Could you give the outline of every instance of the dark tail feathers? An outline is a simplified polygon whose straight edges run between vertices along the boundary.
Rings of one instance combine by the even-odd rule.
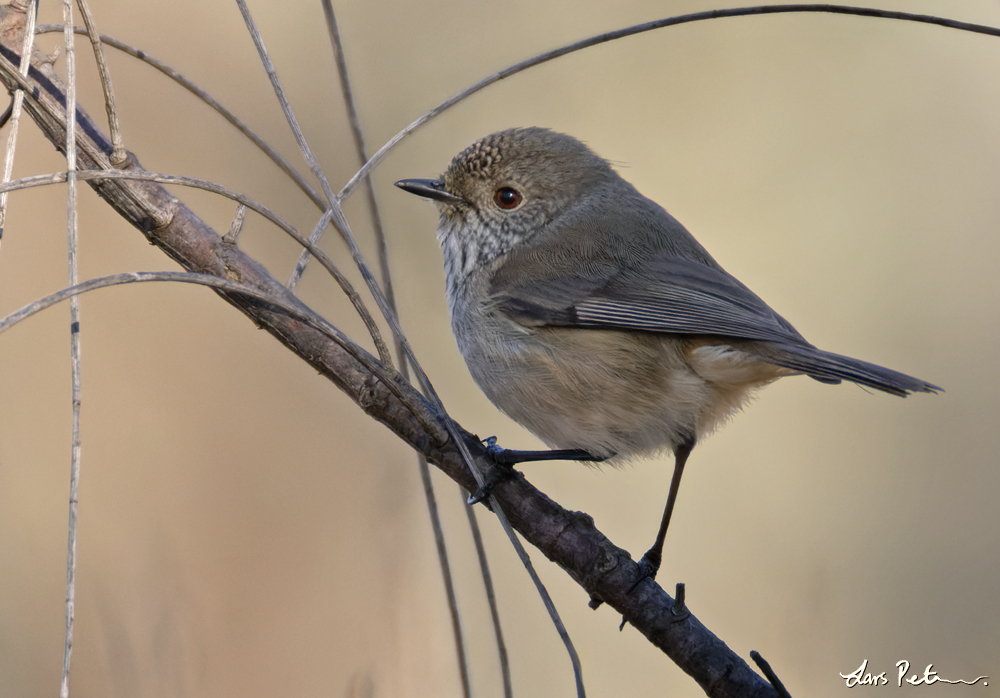
[[[798,371],[820,382],[836,384],[846,380],[904,397],[913,392],[934,393],[944,391],[940,387],[905,374],[860,360],[824,351],[811,346],[778,345],[769,343],[768,348],[775,351],[768,351],[762,358],[770,363]]]

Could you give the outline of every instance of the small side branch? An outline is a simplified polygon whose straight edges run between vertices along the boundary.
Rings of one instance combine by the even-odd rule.
[[[751,651],[750,655],[751,657],[777,692],[779,698],[792,698],[767,661],[756,651]]]

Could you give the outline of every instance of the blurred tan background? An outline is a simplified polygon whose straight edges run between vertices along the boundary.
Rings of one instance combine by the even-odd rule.
[[[743,657],[760,650],[795,695],[836,696],[861,662],[894,680],[897,660],[953,680],[995,675],[989,686],[936,688],[941,695],[993,695],[1000,680],[1000,468],[1000,282],[996,268],[1000,211],[1000,40],[927,25],[813,14],[716,20],[653,32],[574,54],[504,81],[453,109],[396,148],[374,176],[387,227],[404,328],[453,415],[468,429],[525,449],[539,443],[492,408],[470,380],[449,332],[433,206],[395,190],[393,180],[438,175],[455,153],[483,134],[516,125],[545,125],[580,137],[686,224],[719,261],[822,347],[915,374],[948,389],[943,395],[899,398],[797,378],[781,381],[693,455],[667,544],[660,583],[686,582],[692,612]],[[327,382],[206,289],[174,285],[136,285],[83,296],[83,459],[73,694],[81,696],[458,696],[450,626],[413,453]],[[23,698],[57,692],[62,658],[70,417],[67,309],[63,304],[0,335],[0,695]],[[702,1],[341,2],[335,3],[368,143],[374,147],[463,86],[518,60],[590,35],[658,17],[725,6],[704,0]],[[109,53],[127,146],[153,171],[212,179],[257,198],[308,232],[318,213],[265,158],[206,107],[144,64]],[[223,0],[144,3],[103,1],[94,6],[99,29],[164,60],[218,97],[301,168],[301,161],[234,4]],[[298,118],[336,189],[357,168],[318,2],[250,3]],[[703,695],[697,685],[607,608],[590,611],[585,593],[537,552],[533,557],[577,645],[590,695]],[[670,463],[650,461],[619,473],[564,463],[530,466],[528,478],[566,507],[588,511],[611,539],[639,556],[654,535],[669,481]],[[573,696],[569,662],[527,579],[491,516],[481,509],[518,696]],[[0,258],[0,316],[65,285],[64,187],[48,187],[12,195]],[[456,487],[437,478],[467,634],[475,696],[501,696],[488,618]],[[175,266],[81,186],[81,278]],[[240,244],[286,280],[299,251],[283,236],[251,215]],[[902,0],[867,4],[1000,26],[1000,4],[993,1]],[[308,271],[301,295],[356,339],[364,337],[347,304],[317,266]],[[65,165],[29,122],[23,123],[14,176],[60,171]],[[234,205],[197,191],[174,190],[222,233],[229,227]],[[101,122],[103,110],[86,41],[79,40],[81,104]],[[355,194],[347,211],[374,260],[365,202]],[[324,246],[349,269],[344,246],[329,232]],[[56,3],[47,3],[41,21],[61,22]]]

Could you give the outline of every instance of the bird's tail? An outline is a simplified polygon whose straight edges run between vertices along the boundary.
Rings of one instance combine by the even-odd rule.
[[[820,382],[835,384],[847,380],[900,396],[905,396],[914,392],[934,393],[943,391],[941,387],[899,372],[860,360],[824,351],[811,346],[779,345],[771,344],[763,359],[770,363],[798,371]]]

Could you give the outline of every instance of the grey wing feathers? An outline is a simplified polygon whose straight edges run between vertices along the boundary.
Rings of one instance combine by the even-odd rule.
[[[724,270],[681,257],[661,253],[634,266],[623,268],[609,277],[564,276],[494,289],[493,302],[512,319],[526,325],[546,325],[634,330],[668,333],[721,336],[755,343],[754,352],[764,361],[801,372],[821,382],[837,383],[845,379],[898,395],[916,391],[930,392],[941,390],[930,383],[869,363],[820,350],[809,343],[783,318],[751,291]]]
[[[723,270],[678,257],[658,256],[634,267],[621,269],[605,278],[566,275],[524,283],[510,284],[494,289],[493,300],[505,313],[522,324],[617,328],[669,333],[718,335],[744,339],[808,344],[794,328],[752,292]]]
[[[621,272],[610,280],[598,293],[579,299],[575,306],[577,319],[581,324],[618,325],[622,327],[652,331],[699,334],[712,334],[765,341],[789,341],[805,343],[804,338],[786,321],[757,296],[725,271],[678,257],[654,257],[638,268]]]

